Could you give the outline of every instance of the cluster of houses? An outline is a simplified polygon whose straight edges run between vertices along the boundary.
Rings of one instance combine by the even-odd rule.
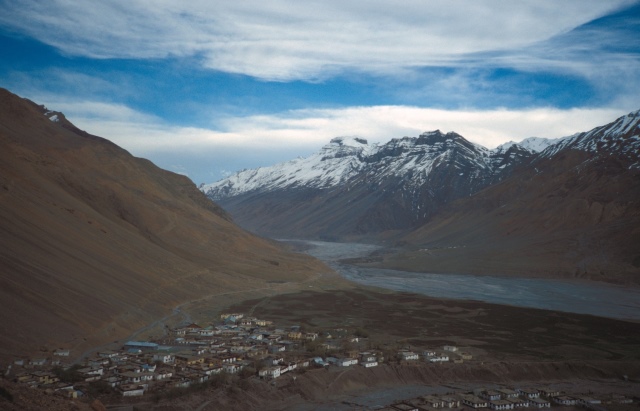
[[[634,400],[621,395],[608,395],[602,398],[584,395],[568,395],[551,388],[519,388],[515,389],[503,388],[479,389],[472,392],[458,393],[450,393],[443,395],[427,395],[395,403],[386,407],[378,409],[378,411],[422,411],[438,409],[456,409],[465,406],[475,409],[510,410],[521,408],[549,408],[553,405],[562,405],[581,406],[598,410],[600,404],[631,404]]]
[[[271,321],[245,317],[242,313],[224,313],[215,324],[203,327],[197,324],[184,325],[168,331],[168,335],[157,341],[128,341],[121,349],[101,351],[79,365],[71,366],[69,350],[57,350],[48,358],[21,359],[14,362],[6,374],[17,382],[31,387],[44,389],[71,398],[82,396],[88,384],[100,381],[125,396],[140,396],[150,391],[172,388],[187,387],[208,381],[217,374],[241,374],[245,376],[255,375],[264,379],[276,379],[289,372],[310,367],[348,367],[357,365],[367,368],[376,367],[386,359],[381,351],[362,351],[357,348],[363,345],[362,339],[342,329],[321,335],[315,332],[304,332],[298,325],[286,329],[276,327]],[[442,351],[428,350],[418,353],[408,350],[400,350],[393,359],[403,362],[424,361],[435,363],[450,361],[450,353],[455,352],[457,347],[445,346]],[[325,356],[311,356],[309,350],[312,345],[315,352],[323,352]],[[471,359],[470,355],[463,353],[454,360]],[[73,378],[69,378],[69,370],[73,371]]]
[[[404,349],[395,352],[361,349],[367,345],[362,339],[343,329],[323,333],[305,332],[298,326],[279,328],[270,321],[245,316],[239,313],[224,313],[216,323],[203,327],[197,324],[189,324],[167,331],[167,335],[158,341],[130,341],[118,350],[101,351],[81,364],[71,365],[69,350],[56,350],[49,358],[19,359],[10,366],[5,375],[21,384],[42,389],[70,398],[82,397],[92,382],[96,382],[127,397],[141,396],[149,392],[186,387],[206,382],[223,373],[274,380],[288,373],[314,367],[343,367],[360,366],[366,368],[376,367],[383,362],[394,361],[407,364],[420,362],[435,363],[450,362],[457,363],[473,359],[471,354],[449,344],[440,349],[415,351]],[[523,407],[549,407],[551,403],[570,405],[588,402],[595,405],[593,398],[569,396],[543,390],[523,389],[516,391],[497,389],[478,393],[446,397],[428,396],[392,405],[389,409],[398,410],[444,408],[455,408],[461,404],[473,408],[486,408],[505,410]],[[310,352],[323,353],[322,357]]]

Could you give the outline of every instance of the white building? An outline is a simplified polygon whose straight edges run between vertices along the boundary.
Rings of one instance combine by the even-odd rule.
[[[514,404],[511,402],[507,400],[491,400],[493,401],[489,401],[489,406],[491,409],[500,411],[505,410],[509,410],[514,409]]]
[[[352,358],[342,358],[338,360],[338,366],[346,367],[359,364],[358,363],[358,359]]]
[[[124,385],[120,385],[119,387],[121,391],[123,396],[127,397],[130,396],[142,396],[144,393],[144,389],[142,386],[135,384],[128,384]]]
[[[448,362],[449,360],[449,356],[443,354],[441,355],[437,355],[433,357],[429,358],[429,362],[435,363],[438,362]]]
[[[175,356],[171,354],[154,354],[152,358],[153,361],[159,361],[166,364],[173,364],[175,361]]]
[[[275,366],[277,367],[271,367],[265,368],[259,371],[258,375],[262,378],[268,378],[273,379],[277,378],[281,376],[281,367]]]
[[[401,351],[400,353],[399,351],[399,356],[402,360],[407,361],[411,361],[420,359],[418,354],[411,351]]]

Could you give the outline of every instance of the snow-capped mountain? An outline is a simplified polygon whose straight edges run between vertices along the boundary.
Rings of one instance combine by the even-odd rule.
[[[202,186],[201,189],[213,199],[217,199],[239,195],[254,190],[266,191],[270,190],[299,187],[328,188],[339,184],[358,174],[362,170],[364,163],[363,159],[372,151],[376,149],[377,145],[369,145],[365,139],[354,137],[337,137],[333,139],[318,152],[306,158],[299,158],[272,166],[241,171],[218,182]]]
[[[241,225],[265,235],[329,236],[342,237],[348,235],[410,229],[427,221],[446,204],[459,199],[467,198],[484,189],[511,177],[518,170],[541,167],[540,162],[571,150],[584,153],[585,159],[591,161],[604,153],[623,157],[628,167],[637,167],[640,158],[638,125],[640,114],[636,112],[623,117],[608,125],[560,139],[528,138],[519,143],[509,142],[491,150],[471,142],[454,132],[444,133],[438,130],[424,133],[417,137],[396,138],[383,145],[368,144],[366,139],[354,137],[337,137],[313,155],[268,167],[242,171],[218,182],[200,187],[205,193],[230,211]]]
[[[504,144],[493,150],[489,150],[479,145],[472,143],[455,133],[444,134],[437,130],[419,136],[394,139],[383,145],[369,144],[366,139],[355,137],[337,137],[333,139],[318,152],[306,158],[299,158],[272,166],[240,171],[231,176],[212,184],[203,185],[201,189],[214,200],[218,200],[254,191],[267,191],[300,187],[326,189],[344,184],[355,177],[366,174],[372,182],[380,182],[390,176],[404,178],[409,177],[407,184],[421,186],[434,168],[455,157],[454,168],[459,169],[461,173],[470,173],[469,178],[486,177],[501,173],[505,167],[519,163],[526,157],[530,156],[534,151],[515,143]]]
[[[218,182],[200,187],[208,196],[232,211],[239,223],[264,234],[286,234],[292,226],[303,225],[316,217],[318,226],[314,231],[328,235],[329,230],[361,233],[411,227],[426,219],[443,204],[469,195],[508,176],[515,167],[530,158],[534,153],[515,144],[510,147],[491,150],[470,142],[458,134],[451,132],[446,134],[436,130],[419,136],[398,138],[381,145],[369,144],[366,139],[353,137],[337,137],[313,155],[268,167],[242,171]],[[336,227],[329,217],[330,212],[340,222]]]
[[[551,157],[563,150],[577,150],[600,155],[615,155],[619,156],[630,163],[628,168],[640,168],[640,109],[619,118],[613,122],[603,126],[595,128],[587,132],[579,133],[561,140],[557,143],[550,146],[541,152],[541,156],[546,157]]]
[[[501,182],[440,209],[429,221],[397,239],[406,252],[386,258],[385,268],[421,270],[425,267],[437,272],[550,276],[557,278],[579,278],[628,284],[640,284],[640,124],[640,112],[633,112],[609,124],[558,141],[543,150]]]

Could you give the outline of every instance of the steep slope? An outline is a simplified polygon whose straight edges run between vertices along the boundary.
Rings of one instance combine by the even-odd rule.
[[[271,282],[299,281],[310,278],[325,267],[308,257],[289,253],[238,228],[224,211],[209,200],[185,177],[159,169],[147,160],[136,158],[110,142],[77,129],[59,113],[51,112],[0,88],[0,297],[3,309],[0,315],[0,355],[27,353],[37,347],[85,348],[124,337],[133,330],[169,313],[176,304],[218,293],[265,287]]]
[[[264,235],[308,238],[347,239],[398,230],[407,230],[427,221],[440,207],[458,198],[466,197],[510,174],[516,166],[528,160],[535,153],[516,144],[493,151],[472,143],[457,134],[434,131],[412,138],[394,139],[382,146],[370,145],[362,138],[337,138],[310,157],[259,169],[242,171],[226,179],[201,187],[206,194],[232,213],[240,225]]]
[[[427,223],[401,240],[407,251],[384,258],[383,266],[420,271],[513,275],[529,275],[592,279],[628,284],[640,284],[640,111],[620,118],[612,123],[562,140],[544,149],[528,167],[520,169],[509,178],[466,199],[454,203]]]

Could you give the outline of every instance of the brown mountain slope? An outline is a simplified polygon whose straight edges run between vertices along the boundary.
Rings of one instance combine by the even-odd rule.
[[[159,169],[149,161],[137,158],[106,140],[80,131],[60,116],[55,123],[45,116],[43,108],[0,88],[0,299],[3,303],[0,318],[0,355],[27,353],[36,347],[86,347],[121,338],[154,319],[165,315],[177,304],[212,294],[266,286],[273,281],[302,281],[327,268],[308,257],[286,252],[275,245],[239,229],[219,207],[210,201],[185,177]]]
[[[629,168],[629,163],[615,155],[594,155],[580,150],[565,150],[557,155],[539,160],[529,167],[521,169],[512,178],[482,191],[469,199],[458,201],[431,221],[402,239],[406,251],[384,257],[383,266],[416,271],[552,277],[557,278],[581,278],[627,284],[640,284],[640,170]]]

